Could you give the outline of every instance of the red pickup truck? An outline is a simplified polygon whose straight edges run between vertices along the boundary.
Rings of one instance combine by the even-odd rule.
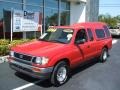
[[[104,62],[106,61],[110,50],[112,46],[112,40],[111,35],[106,24],[99,22],[87,22],[85,23],[80,23],[69,26],[60,26],[50,27],[38,40],[13,47],[10,52],[10,54],[9,63],[11,68],[19,72],[21,72],[31,76],[34,77],[41,79],[49,79],[53,85],[58,86],[62,85],[63,84],[69,79],[70,71],[71,69],[76,67],[80,65],[81,63],[85,62],[94,58],[98,58],[99,61]]]

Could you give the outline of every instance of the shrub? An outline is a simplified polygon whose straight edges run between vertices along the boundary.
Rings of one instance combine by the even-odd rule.
[[[9,44],[9,40],[1,39],[0,40],[0,45],[8,45]]]
[[[14,40],[10,42],[10,47],[18,45],[24,43],[31,41],[32,40],[26,39],[22,39],[20,40]]]
[[[8,54],[11,47],[21,44],[28,42],[32,41],[30,39],[26,39],[16,40],[11,41],[13,42],[8,41],[10,40],[0,39],[0,56],[7,55]]]
[[[0,56],[3,55],[3,56],[8,54],[9,53],[9,49],[8,45],[0,45]]]
[[[9,53],[9,49],[8,44],[9,44],[9,40],[1,39],[0,40],[0,56],[3,55],[5,55]]]

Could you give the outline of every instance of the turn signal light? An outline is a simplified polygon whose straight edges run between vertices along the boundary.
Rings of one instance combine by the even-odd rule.
[[[34,67],[31,69],[35,72],[39,72],[42,71],[38,68]]]

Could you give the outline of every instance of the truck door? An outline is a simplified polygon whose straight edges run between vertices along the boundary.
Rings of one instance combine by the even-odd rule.
[[[87,60],[91,58],[91,51],[92,53],[90,43],[88,40],[88,37],[85,29],[80,29],[77,33],[76,35],[75,42],[77,48],[77,52],[78,56],[77,54],[79,60],[80,56],[81,57],[79,54],[80,52],[83,58],[82,61],[83,61]]]

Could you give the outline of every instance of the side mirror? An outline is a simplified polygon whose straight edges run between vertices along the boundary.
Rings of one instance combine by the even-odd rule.
[[[83,44],[87,41],[84,39],[80,40],[75,41],[75,44]]]

